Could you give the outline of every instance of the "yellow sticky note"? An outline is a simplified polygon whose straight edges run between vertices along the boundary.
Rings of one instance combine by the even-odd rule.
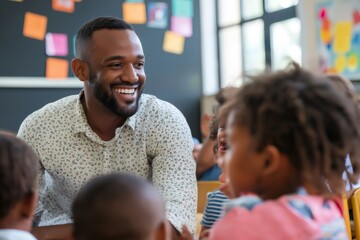
[[[335,27],[334,36],[334,46],[333,44],[334,53],[344,53],[348,51],[349,51],[351,44],[351,36],[352,22],[348,21],[344,22],[340,22],[336,23]]]
[[[29,12],[26,12],[25,14],[23,31],[23,35],[27,37],[36,39],[40,40],[44,40],[47,24],[47,17],[45,16]]]
[[[184,44],[185,40],[184,36],[178,34],[170,31],[166,31],[165,33],[163,45],[163,49],[164,51],[176,54],[182,54],[184,49]]]
[[[63,59],[53,58],[47,58],[46,65],[46,78],[67,78],[68,76],[68,61]]]
[[[123,3],[123,19],[129,23],[132,24],[142,24],[146,23],[146,7],[144,3],[142,2],[127,2]]]

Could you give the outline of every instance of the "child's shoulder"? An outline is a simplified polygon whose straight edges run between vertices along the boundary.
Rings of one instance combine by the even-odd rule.
[[[247,234],[259,236],[258,234],[265,236],[271,235],[275,238],[270,239],[313,239],[312,237],[317,236],[314,239],[320,236],[332,236],[334,233],[338,238],[329,238],[332,239],[343,239],[342,236],[346,236],[346,232],[341,215],[341,211],[336,201],[319,196],[301,195],[296,194],[292,195],[287,195],[275,200],[269,200],[263,201],[258,197],[251,195],[238,198],[229,202],[226,207],[227,213],[223,219],[218,225],[217,230],[221,232],[224,227],[229,230],[232,226],[238,230],[240,226],[242,232],[245,233],[252,228],[262,226],[262,230],[256,233],[252,231]]]

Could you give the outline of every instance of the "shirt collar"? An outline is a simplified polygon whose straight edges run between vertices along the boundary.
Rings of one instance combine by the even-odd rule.
[[[87,121],[86,115],[81,102],[81,98],[84,93],[84,89],[83,91],[82,89],[77,98],[75,107],[74,109],[76,118],[73,120],[75,121],[74,126],[74,133],[83,133],[87,131],[92,131]],[[125,126],[129,126],[134,132],[136,124],[136,119],[138,114],[138,110],[134,115],[128,118],[123,125],[115,130],[117,131],[123,127]]]

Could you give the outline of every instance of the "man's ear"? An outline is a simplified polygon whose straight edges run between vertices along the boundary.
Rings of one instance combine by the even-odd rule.
[[[28,218],[28,219],[33,217],[38,201],[38,191],[32,191],[23,199],[21,207],[21,216],[24,218]]]
[[[263,162],[262,160],[263,168],[263,174],[266,175],[271,175],[275,172],[279,171],[283,155],[278,149],[278,148],[272,145],[267,145],[269,146],[266,146],[262,153],[263,155]]]
[[[73,58],[71,64],[72,69],[77,78],[82,81],[86,81],[89,80],[89,68],[88,64],[84,61],[81,60],[77,58]]]

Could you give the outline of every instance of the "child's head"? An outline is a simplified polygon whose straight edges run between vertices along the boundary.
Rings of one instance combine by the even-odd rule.
[[[343,192],[342,174],[345,169],[345,156],[349,153],[353,154],[354,173],[357,177],[359,170],[359,158],[357,149],[360,144],[360,137],[359,120],[356,107],[353,101],[338,92],[335,86],[324,76],[316,76],[294,65],[293,69],[259,76],[239,90],[234,99],[225,108],[224,112],[228,112],[227,131],[229,149],[226,157],[228,173],[234,194],[238,196],[243,192],[254,192],[264,199],[273,199],[287,193],[294,193],[298,187],[303,186],[312,193],[326,195],[334,194],[339,195]]]
[[[37,197],[36,180],[38,168],[38,160],[36,155],[30,147],[22,140],[11,133],[0,131],[0,229],[16,229],[30,231],[34,212],[37,201]]]
[[[97,177],[91,180],[81,189],[73,203],[72,207],[74,223],[74,235],[77,240],[93,240],[100,239],[104,240],[123,239],[136,239],[143,240],[152,239],[156,240],[161,239],[167,239],[169,233],[168,224],[165,215],[165,211],[162,199],[160,195],[152,185],[137,177],[127,174],[114,174]]]

